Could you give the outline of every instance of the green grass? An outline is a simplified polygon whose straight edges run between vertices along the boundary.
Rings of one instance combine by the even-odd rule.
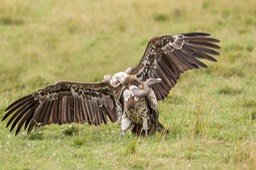
[[[0,122],[0,169],[175,169],[254,169],[256,165],[256,39],[256,2],[252,0],[244,1],[233,1],[229,0],[219,1],[199,0],[194,2],[183,0],[178,2],[167,0],[161,1],[151,0],[125,1],[113,0],[67,1],[42,0],[36,1],[0,0],[0,78],[1,82],[0,91],[0,119],[4,114],[4,109],[14,100],[45,86],[64,79],[80,81],[96,81],[101,80],[104,74],[112,74],[135,64],[139,61],[150,38],[157,35],[193,31],[203,31],[212,33],[214,37],[221,40],[221,55],[216,63],[207,62],[210,68],[206,69],[189,71],[182,75],[176,86],[165,101],[160,102],[160,120],[169,130],[169,134],[157,134],[153,136],[139,138],[128,133],[123,137],[119,137],[119,129],[117,124],[110,124],[99,127],[84,125],[52,125],[38,128],[29,135],[23,132],[17,136],[5,129],[7,121]]]

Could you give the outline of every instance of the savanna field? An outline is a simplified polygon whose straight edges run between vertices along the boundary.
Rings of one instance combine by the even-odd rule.
[[[154,169],[256,169],[256,18],[256,1],[252,0],[245,1],[233,0],[214,1],[206,0],[191,1],[185,0],[180,1],[134,0],[121,1],[117,0],[86,0],[68,1],[40,0],[36,1],[0,0],[0,118],[2,119],[6,107],[13,101],[59,80],[70,80],[87,82],[100,81],[105,74],[112,74],[137,64],[142,56],[148,41],[154,36],[184,32],[197,31],[209,32],[214,37],[221,40],[221,55],[217,57],[218,63],[205,62],[209,68],[189,71],[182,75],[166,100],[160,102],[160,120],[169,130],[169,134],[158,134],[147,137],[137,137],[128,132],[124,137],[119,136],[119,125],[110,123],[100,127],[90,126],[86,124],[54,125],[40,127],[28,135],[24,130],[16,137],[14,132],[10,133],[5,127],[8,121],[0,122],[0,169]]]

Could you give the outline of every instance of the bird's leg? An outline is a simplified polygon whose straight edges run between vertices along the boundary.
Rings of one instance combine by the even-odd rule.
[[[149,130],[148,125],[147,117],[145,118],[143,118],[143,124],[142,131],[144,128],[145,132],[145,135],[148,136],[148,128]]]
[[[121,126],[122,117],[123,115],[122,110],[120,106],[119,106],[115,109],[117,109],[118,115],[118,120],[117,121],[119,126]],[[121,110],[120,111],[120,109],[121,109]]]
[[[121,126],[121,128],[120,135],[124,135],[125,131],[130,128],[132,123],[130,119],[127,117],[125,113],[122,115]]]

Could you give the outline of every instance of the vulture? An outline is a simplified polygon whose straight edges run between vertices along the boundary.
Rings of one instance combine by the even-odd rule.
[[[164,100],[170,91],[175,85],[181,74],[189,69],[207,68],[207,65],[202,62],[201,59],[216,62],[214,56],[219,55],[218,49],[221,47],[217,45],[219,40],[211,37],[210,33],[198,32],[189,32],[155,37],[150,40],[141,59],[138,64],[125,70],[112,75],[105,75],[102,79],[102,81],[89,83],[69,81],[59,81],[44,88],[38,90],[11,103],[5,110],[5,114],[2,119],[3,121],[9,117],[6,127],[10,126],[10,131],[16,129],[15,136],[19,133],[22,127],[29,133],[36,127],[52,124],[81,123],[85,123],[98,126],[105,124],[109,121],[113,123],[117,122],[120,127],[120,134],[123,135],[129,128],[133,134],[140,135],[149,135],[165,131],[164,127],[159,121],[158,101]]]

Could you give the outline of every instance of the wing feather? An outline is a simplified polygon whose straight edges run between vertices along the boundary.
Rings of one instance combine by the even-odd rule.
[[[185,40],[189,42],[211,42],[216,43],[221,42],[217,39],[211,38],[206,37],[208,38],[204,37],[199,37],[187,36],[189,37],[184,37],[184,41]]]
[[[192,32],[190,33],[184,33],[178,34],[168,35],[152,38],[149,42],[142,58],[138,64],[133,68],[131,69],[130,73],[135,75],[142,81],[152,77],[156,78],[160,78],[163,80],[162,83],[154,86],[153,89],[155,92],[157,100],[162,100],[167,97],[169,92],[176,83],[179,78],[180,74],[181,74],[190,69],[207,68],[207,65],[203,63],[200,59],[205,59],[214,62],[218,61],[212,56],[220,55],[216,50],[220,49],[219,45],[215,44],[220,42],[219,40],[211,37],[209,33],[199,32]]]
[[[52,105],[50,116],[49,114],[48,124],[52,124],[54,122],[59,122],[57,121],[58,111],[58,105],[59,99],[57,99],[53,101],[53,107]]]
[[[10,123],[9,122],[12,122],[13,119],[15,118],[15,119],[11,127],[10,131],[12,131],[12,130],[15,126],[15,125],[24,115],[27,111],[27,108],[32,107],[34,107],[32,106],[36,103],[34,102],[27,105],[23,105],[26,107],[22,107],[21,111],[20,109],[20,114],[18,114],[12,115],[14,116],[10,119],[7,125],[9,126]]]
[[[39,105],[38,109],[35,110],[35,114],[33,119],[37,122],[36,120],[42,120],[40,123],[43,122],[43,115],[44,117],[45,111],[47,109],[45,109],[49,103],[49,101],[45,98],[41,104]],[[18,111],[15,113],[20,113]],[[40,114],[43,113],[44,113],[44,114]]]
[[[97,99],[94,99],[94,103],[96,111],[96,112],[98,119],[99,123],[98,121],[99,125],[102,124],[102,116],[99,109],[100,105],[101,104],[97,102]]]
[[[5,110],[6,111],[11,109],[12,108],[13,110],[13,107],[19,107],[19,106],[24,104],[22,103],[24,103],[34,97],[30,96],[32,95],[29,95],[25,96],[17,100],[8,106]]]
[[[73,100],[69,98],[71,97],[68,96],[63,96],[62,106],[63,112],[63,123],[69,123],[73,122],[74,108]]]
[[[210,34],[209,33],[201,32],[191,32],[187,33],[183,33],[183,35],[188,36],[210,36]]]
[[[11,116],[7,124],[7,127],[11,125],[10,132],[16,127],[16,134],[18,134],[21,128],[27,129],[28,133],[32,131],[35,126],[43,125],[47,125],[53,123],[58,124],[73,123],[82,123],[86,122],[89,124],[101,125],[103,123],[107,123],[107,116],[114,123],[117,119],[117,115],[116,106],[118,102],[116,96],[119,96],[118,91],[104,82],[90,83],[81,83],[75,82],[63,81],[46,87],[31,94],[21,98],[15,101],[7,107],[5,115],[2,120],[4,120]]]
[[[83,120],[86,122],[88,122],[88,124],[91,124],[91,121],[89,119],[89,114],[87,110],[86,103],[87,103],[86,99],[82,98],[82,102],[81,103],[84,116],[85,119]]]
[[[31,108],[29,112],[31,113],[29,114],[27,119],[25,121],[24,119],[25,123],[24,130],[27,128],[32,119],[34,114],[34,110],[39,106],[39,103],[37,103],[37,107],[32,108],[34,109]],[[18,132],[18,128],[16,131],[16,134],[18,134],[19,130]],[[22,126],[20,122],[19,125],[21,125]]]
[[[5,110],[5,111],[9,111],[4,115],[3,120],[5,119],[12,113],[23,105],[28,101],[32,101],[30,100],[34,98],[31,96],[26,96],[14,102],[6,109]]]
[[[26,113],[22,118],[20,121],[20,124],[19,122],[18,126],[16,130],[16,134],[15,132],[16,136],[17,134],[20,130],[24,124],[25,122],[26,121],[32,118],[29,118],[33,116],[31,116],[33,112],[33,111],[37,106],[38,108],[38,103],[35,103],[35,105],[29,109]],[[18,123],[13,123],[14,125]]]
[[[96,111],[94,107],[94,102],[91,100],[89,100],[89,105],[90,111],[92,114],[91,113],[92,117],[92,121],[95,126],[96,124],[97,126],[98,122]]]
[[[58,115],[57,120],[59,125],[61,125],[63,121],[63,119],[62,116],[63,118],[62,111],[63,113],[62,106],[62,100],[63,96],[59,96],[58,110]]]
[[[86,100],[85,104],[88,116],[88,123],[91,125],[93,122],[93,114],[90,109],[90,107],[89,100]]]
[[[50,120],[49,119],[51,112],[52,106],[54,102],[52,102],[48,101],[49,105],[48,103],[47,108],[45,108],[45,112],[44,110],[45,114],[42,118],[42,120],[43,120],[41,124],[48,124],[46,123]]]
[[[79,122],[77,123],[84,123],[85,118],[83,112],[81,103],[81,99],[78,95],[77,98],[77,111],[79,119]]]
[[[14,119],[19,115],[19,111],[21,113],[23,113],[23,111],[26,107],[26,105],[24,105],[22,106],[18,109],[18,112],[15,112],[9,120],[6,126],[7,127],[14,121],[12,120],[16,120]],[[29,102],[25,103],[27,104]]]

